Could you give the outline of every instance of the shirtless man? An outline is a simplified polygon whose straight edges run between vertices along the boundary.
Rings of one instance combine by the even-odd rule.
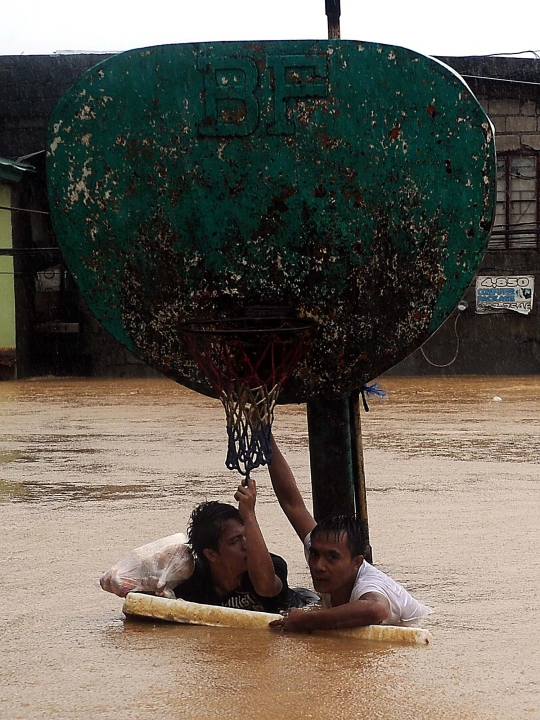
[[[366,547],[360,523],[355,519],[342,516],[328,518],[317,524],[307,509],[290,468],[273,439],[273,450],[272,463],[269,469],[272,484],[278,500],[287,517],[306,549],[309,566],[315,590],[321,594],[323,607],[320,611],[307,613],[293,608],[286,617],[269,624],[275,629],[293,632],[308,632],[318,629],[330,629],[349,628],[374,624],[395,624],[409,622],[427,615],[431,610],[417,601],[400,585],[364,560],[363,553]]]

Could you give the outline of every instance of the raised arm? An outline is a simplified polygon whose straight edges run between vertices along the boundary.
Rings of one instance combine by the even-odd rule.
[[[249,577],[257,594],[264,597],[274,597],[280,593],[283,586],[281,581],[276,575],[273,563],[262,534],[255,514],[256,488],[255,481],[251,477],[248,481],[248,486],[240,485],[234,497],[239,503],[239,512],[243,522],[247,549],[247,563]]]
[[[295,481],[294,475],[272,436],[272,462],[269,468],[270,477],[278,501],[286,516],[302,542],[315,526],[316,522],[307,508]]]

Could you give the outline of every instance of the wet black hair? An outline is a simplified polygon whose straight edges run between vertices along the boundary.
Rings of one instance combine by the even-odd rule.
[[[199,505],[192,511],[187,531],[189,542],[194,553],[198,559],[204,562],[204,549],[218,550],[219,541],[224,530],[226,522],[232,519],[242,522],[238,509],[231,505],[214,501],[207,501]]]
[[[364,554],[368,545],[367,536],[362,521],[352,516],[338,515],[325,518],[319,522],[311,532],[311,540],[319,536],[329,536],[337,540],[345,538],[352,556],[353,557]]]

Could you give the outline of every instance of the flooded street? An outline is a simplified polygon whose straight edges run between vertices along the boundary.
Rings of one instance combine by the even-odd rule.
[[[40,380],[0,383],[0,658],[0,718],[176,718],[199,720],[207,718],[377,720],[540,718],[540,382],[538,378],[389,378],[380,383],[390,392],[387,402],[371,401],[371,412],[362,415],[371,535],[375,563],[436,611],[424,624],[435,634],[430,647],[402,647],[321,636],[290,636],[270,633],[124,621],[120,599],[99,589],[99,575],[134,547],[185,528],[192,506],[205,499],[230,501],[240,477],[225,468],[226,438],[222,404],[191,392],[167,380]],[[288,560],[291,585],[310,585],[302,549],[273,497],[265,469],[255,472],[259,490],[258,515],[269,548]],[[277,407],[274,430],[304,492],[309,494],[309,463],[304,406]]]

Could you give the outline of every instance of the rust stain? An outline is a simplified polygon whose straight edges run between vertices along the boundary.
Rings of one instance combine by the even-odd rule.
[[[392,142],[398,139],[401,133],[401,127],[400,123],[396,123],[395,125],[389,133],[389,137]]]

